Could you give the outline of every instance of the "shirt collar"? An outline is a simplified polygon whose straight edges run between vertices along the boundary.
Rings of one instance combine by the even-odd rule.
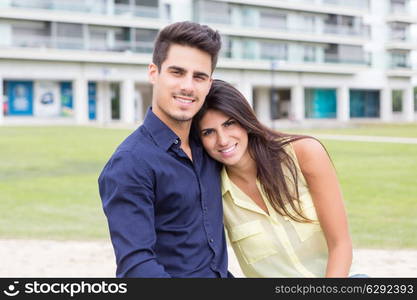
[[[223,199],[226,199],[226,194],[229,193],[230,199],[238,206],[264,215],[268,215],[246,195],[241,191],[240,191],[238,187],[234,186],[229,177],[226,170],[224,165],[221,173],[222,189],[222,193]],[[263,192],[260,184],[258,180],[256,180],[256,183],[261,192],[263,199],[266,200],[265,196]]]
[[[160,147],[166,151],[175,143],[179,144],[180,140],[179,137],[164,123],[152,112],[152,107],[149,107],[146,114],[143,125],[148,131],[151,135],[154,140],[158,145]]]
[[[221,177],[222,185],[221,183],[222,191],[222,196],[226,196],[224,195],[228,192],[231,192],[231,184],[230,179],[228,176],[225,166],[223,166],[221,173]]]

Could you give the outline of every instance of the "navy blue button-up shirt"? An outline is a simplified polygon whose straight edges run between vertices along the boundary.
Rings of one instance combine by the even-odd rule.
[[[189,138],[193,161],[182,151],[180,138],[169,128],[149,109],[142,125],[122,142],[104,168],[99,178],[99,189],[104,211],[107,216],[111,238],[115,252],[117,265],[116,277],[227,277],[227,255],[224,231],[219,166],[204,151],[197,139]]]

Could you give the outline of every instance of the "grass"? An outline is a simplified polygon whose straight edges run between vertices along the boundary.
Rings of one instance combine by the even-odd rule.
[[[97,185],[97,178],[104,164],[115,148],[130,131],[124,130],[117,130],[80,127],[29,127],[9,128],[0,128],[0,209],[1,213],[0,224],[0,236],[7,238],[40,238],[63,239],[91,239],[107,237],[107,223],[102,211]]]
[[[352,236],[355,246],[362,247],[395,248],[417,248],[417,242],[415,238],[415,230],[417,226],[415,215],[417,211],[417,145],[401,144],[353,142],[323,140],[331,155],[337,170],[347,208]]]
[[[353,135],[363,135],[370,136],[368,135],[379,136],[404,137],[417,138],[417,124],[385,124],[387,123],[379,124],[370,124],[362,123],[364,124],[359,124],[346,128],[322,129],[306,130],[302,130],[303,133],[313,133],[330,134]],[[289,130],[292,132],[293,130]]]
[[[97,178],[103,166],[116,147],[132,130],[104,129],[89,127],[0,127],[0,238],[68,239],[85,240],[108,238],[108,229],[98,193]],[[417,218],[413,217],[417,210],[417,145],[380,143],[351,142],[324,140],[337,169],[344,195],[349,216],[349,221],[355,247],[396,248],[417,248],[417,242],[414,231],[417,227]],[[384,125],[372,131],[383,135],[392,136],[400,127],[402,136],[414,137],[417,125],[409,125],[402,127]],[[368,128],[336,130],[351,134],[366,134]]]

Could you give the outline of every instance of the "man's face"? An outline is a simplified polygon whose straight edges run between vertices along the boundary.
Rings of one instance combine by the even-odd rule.
[[[194,116],[199,110],[203,104],[212,82],[211,75],[211,56],[207,53],[193,47],[172,44],[168,51],[166,60],[162,63],[160,72],[155,64],[149,64],[148,74],[150,82],[153,84],[153,102],[152,100],[153,111],[164,123],[171,124],[181,122],[190,122]]]

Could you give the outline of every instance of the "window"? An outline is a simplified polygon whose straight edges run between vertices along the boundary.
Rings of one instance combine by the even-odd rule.
[[[287,25],[287,15],[279,11],[268,10],[264,10],[260,12],[260,27],[266,28],[277,29],[286,29]]]
[[[302,15],[301,23],[302,25],[300,29],[304,32],[315,32],[315,16],[311,15]]]
[[[365,58],[365,54],[362,47],[360,46],[345,45],[329,44],[325,50],[325,62],[334,63],[341,63],[362,64],[366,63]]]
[[[406,11],[407,4],[406,0],[391,0],[391,9],[392,13],[405,13]]]
[[[57,23],[56,33],[57,33],[56,40],[57,38],[57,47],[64,49],[82,49],[84,44],[83,37],[83,27],[81,24],[63,23]]]
[[[135,5],[140,6],[157,7],[158,7],[158,0],[135,0]]]
[[[398,52],[395,52],[391,53],[391,67],[394,68],[408,68],[410,67],[408,63],[408,54],[406,53]]]
[[[274,60],[287,60],[288,52],[288,48],[287,44],[272,42],[261,42],[260,45],[260,49],[261,59]]]
[[[135,38],[135,52],[144,53],[152,53],[153,49],[153,42],[156,38],[157,32],[156,30],[136,29],[134,34]]]
[[[415,87],[414,90],[414,111],[417,112],[417,87]]]
[[[402,112],[403,100],[403,91],[401,90],[393,90],[392,93],[392,111],[395,112]]]
[[[230,16],[231,14],[231,9],[228,3],[223,3],[211,1],[201,1],[199,11],[201,14],[202,22],[214,23],[223,24],[230,24],[231,20]]]
[[[51,23],[47,22],[25,21],[18,21],[12,23],[12,37],[14,46],[23,47],[52,47],[51,38]]]
[[[315,62],[316,60],[316,47],[312,46],[304,46],[303,49],[304,54],[303,55],[303,61],[306,62]]]
[[[108,31],[106,27],[94,26],[89,26],[89,48],[92,50],[104,51],[108,50],[108,36],[107,31]]]
[[[407,36],[408,24],[405,23],[395,22],[391,24],[391,38],[394,40],[399,40],[403,41],[407,40]]]

